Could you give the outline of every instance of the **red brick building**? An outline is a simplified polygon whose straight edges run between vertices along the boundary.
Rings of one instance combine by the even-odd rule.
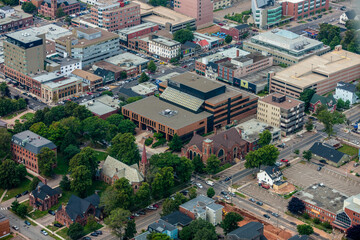
[[[9,220],[6,216],[1,213],[0,214],[0,238],[2,238],[6,236],[10,235],[10,224]]]
[[[287,1],[282,1],[282,15],[291,16],[293,16],[295,21],[299,19],[305,18],[315,14],[315,13],[320,11],[323,9],[329,10],[329,0],[285,0]]]
[[[360,225],[360,194],[359,194],[352,196],[344,200],[343,211],[342,211],[336,215],[336,219],[332,222],[332,226],[344,232],[346,232],[351,226]]]
[[[120,44],[126,45],[127,47],[129,40],[135,38],[148,34],[152,33],[159,30],[159,26],[158,25],[154,23],[148,22],[149,23],[145,23],[131,27],[120,30],[118,32],[120,40]]]
[[[51,17],[49,18],[55,19],[56,18],[57,10],[61,8],[62,8],[65,15],[69,15],[74,14],[78,12],[80,12],[80,4],[78,1],[74,0],[44,0],[41,4],[39,10],[38,9],[39,14],[40,14],[46,17]]]
[[[32,207],[37,209],[41,211],[46,211],[50,209],[50,208],[58,203],[58,198],[61,197],[61,190],[59,189],[53,189],[47,185],[40,182],[35,190],[32,191],[29,195],[29,203]]]
[[[208,158],[213,154],[217,156],[221,162],[221,163],[232,162],[236,159],[243,159],[247,152],[247,142],[241,139],[241,135],[234,127],[228,130],[217,134],[215,129],[215,135],[211,137],[207,138],[201,136],[197,134],[195,134],[189,143],[183,147],[181,155],[186,157],[192,160],[195,156],[199,156],[205,164]]]
[[[56,221],[68,227],[75,222],[77,222],[84,226],[86,225],[88,217],[92,215],[97,219],[102,219],[102,211],[98,206],[100,202],[100,198],[96,193],[84,199],[82,199],[74,195],[71,196],[66,206],[64,204],[60,206],[56,213],[55,217],[55,221]]]
[[[149,45],[148,43],[149,37],[145,37],[141,38],[137,38],[129,39],[128,44],[128,46],[130,49],[139,50],[145,53],[149,53]]]
[[[57,148],[55,144],[49,140],[38,135],[28,130],[17,134],[13,135],[11,143],[11,148],[14,160],[21,164],[25,165],[25,167],[39,174],[38,163],[38,154],[40,153],[41,149],[46,147],[52,150],[56,153],[57,152]]]
[[[225,35],[230,35],[233,39],[237,41],[241,39],[244,34],[248,33],[249,29],[249,25],[245,24],[237,25],[235,25],[231,24],[233,25],[229,25],[223,26],[221,27],[220,32],[227,34]]]
[[[25,13],[21,12],[18,12],[14,13],[10,16],[0,19],[0,32],[1,34],[15,30],[26,28],[32,25],[33,25],[33,16],[30,14]]]

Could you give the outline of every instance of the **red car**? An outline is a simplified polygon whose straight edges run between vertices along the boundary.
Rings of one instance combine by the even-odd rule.
[[[270,186],[266,184],[262,183],[261,186],[262,187],[265,189],[270,189]]]
[[[281,159],[281,162],[288,163],[290,161],[286,159]]]
[[[92,95],[92,93],[91,92],[87,92],[88,95]]]
[[[154,204],[153,207],[158,208],[159,208],[159,205],[158,204]]]

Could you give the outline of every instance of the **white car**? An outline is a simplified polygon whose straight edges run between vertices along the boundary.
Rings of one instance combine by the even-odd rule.
[[[200,183],[196,183],[196,184],[201,190],[203,187]]]
[[[41,233],[46,236],[49,234],[44,230],[41,230]]]

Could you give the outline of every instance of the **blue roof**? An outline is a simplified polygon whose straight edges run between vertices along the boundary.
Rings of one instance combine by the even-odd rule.
[[[276,33],[274,33],[278,35],[292,40],[298,38],[299,36],[299,35],[290,31],[285,30],[281,30],[277,32]]]

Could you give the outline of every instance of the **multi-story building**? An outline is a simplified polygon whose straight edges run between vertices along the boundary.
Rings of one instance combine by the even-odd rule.
[[[227,34],[225,35],[230,35],[233,39],[233,40],[237,41],[241,39],[247,32],[248,34],[249,28],[250,28],[248,24],[234,25],[236,24],[229,24],[227,25],[221,26],[220,32]]]
[[[52,18],[53,19],[57,18],[57,13],[58,9],[62,9],[65,14],[65,15],[69,15],[74,14],[78,12],[80,12],[80,2],[79,2],[75,0],[43,0],[40,5],[39,9],[38,10],[39,14],[43,15],[43,16]]]
[[[159,84],[160,98],[152,97],[147,98],[122,107],[122,112],[125,117],[130,119],[141,129],[147,129],[163,133],[167,139],[170,139],[176,134],[182,138],[187,139],[191,138],[196,131],[199,134],[210,132],[216,127],[217,128],[230,124],[235,120],[239,120],[256,113],[257,99],[242,92],[233,90],[220,83],[209,80],[193,73],[188,72],[171,77]]]
[[[360,78],[360,55],[348,51],[342,50],[341,46],[337,46],[334,51],[325,54],[321,56],[313,56],[303,61],[274,74],[271,74],[270,79],[270,86],[269,88],[271,92],[277,92],[298,98],[303,91],[308,88],[314,89],[319,96],[334,90],[336,87],[338,82],[344,82],[348,83]]]
[[[29,197],[29,205],[33,207],[35,209],[37,209],[41,211],[45,211],[50,210],[50,208],[58,203],[58,198],[62,196],[61,191],[60,189],[56,188],[54,189],[45,184],[44,185],[41,181],[34,190],[30,192]]]
[[[84,92],[86,90],[92,91],[102,86],[103,82],[103,81],[102,77],[86,71],[79,69],[75,69],[72,73],[71,75],[76,77],[82,79],[83,83],[83,88]]]
[[[147,65],[149,61],[149,60],[136,55],[126,52],[121,54],[120,54],[107,59],[104,61],[106,62],[113,65],[117,66],[121,68],[121,71],[125,71],[126,72],[128,77],[131,76],[135,76],[142,72],[142,71],[147,69]]]
[[[338,212],[335,219],[332,223],[332,226],[345,232],[352,226],[360,225],[360,194],[359,194],[352,196],[344,200],[343,205],[342,211]]]
[[[151,233],[160,233],[165,234],[171,238],[169,239],[178,239],[178,235],[179,229],[177,228],[173,225],[161,219],[158,220],[152,223],[148,226],[147,231]]]
[[[301,61],[311,56],[316,55],[321,55],[331,50],[329,46],[324,45],[322,42],[300,35],[294,33],[286,30],[274,29],[274,30],[261,33],[252,37],[248,41],[244,41],[243,46],[243,50],[251,52],[259,52],[263,54],[270,55],[273,57],[275,64],[279,64],[292,65]]]
[[[29,26],[33,25],[33,15],[22,12],[14,12],[10,14],[6,14],[6,17],[0,19],[0,32],[1,34],[6,33],[11,31],[29,27]]]
[[[40,153],[41,149],[46,147],[52,150],[56,153],[57,149],[56,145],[51,141],[36,134],[28,130],[27,130],[14,135],[13,136],[11,142],[11,146],[13,157],[13,159],[19,163],[23,164],[27,168],[36,173],[39,173],[38,164],[38,154]]]
[[[280,128],[283,135],[288,135],[303,127],[304,123],[304,102],[293,98],[288,97],[282,94],[275,93],[267,96],[263,98],[259,99],[258,104],[257,115],[257,119],[264,122],[276,127]]]
[[[318,218],[322,222],[329,222],[330,224],[336,219],[337,213],[341,211],[345,200],[347,199],[347,196],[340,192],[321,183],[320,184],[316,183],[301,191],[294,194],[293,196],[301,200],[305,205],[305,212],[308,213],[311,218]]]
[[[225,39],[212,36],[209,36],[201,33],[195,32],[193,33],[194,37],[193,41],[198,44],[204,49],[206,49],[208,50],[221,45],[224,43],[224,40]]]
[[[145,23],[131,27],[125,28],[118,31],[119,36],[120,40],[120,43],[127,46],[130,39],[136,38],[147,34],[152,33],[159,30],[159,26],[158,25],[154,23],[148,22],[149,23]]]
[[[179,42],[163,37],[154,35],[150,35],[149,38],[148,44],[149,48],[149,52],[158,56],[163,59],[169,60],[176,57],[180,55],[181,45]]]
[[[96,5],[92,6],[91,11],[91,23],[96,25],[101,28],[103,28],[109,31],[114,31],[125,28],[135,26],[140,24],[140,8],[139,4],[133,2],[120,0],[121,1],[109,0],[98,0]]]
[[[0,8],[0,14],[1,18],[5,18],[9,16],[10,16],[15,13],[15,9],[9,6],[4,6]]]
[[[105,120],[108,117],[118,112],[120,107],[120,100],[119,100],[107,95],[104,95],[99,97],[80,104],[84,106],[96,116]]]
[[[213,4],[211,0],[178,0],[174,2],[174,10],[178,12],[186,15],[196,19],[196,24],[197,28],[203,28],[209,26],[213,24]]]
[[[272,27],[280,23],[282,15],[282,6],[275,0],[252,0],[251,3],[251,8],[255,24],[258,28],[265,29]]]
[[[134,38],[129,40],[128,42],[128,46],[130,49],[139,50],[140,52],[149,53],[149,43],[148,45],[149,40],[149,36],[144,36],[142,37]]]
[[[1,213],[0,214],[0,238],[6,237],[6,236],[10,235],[10,224],[9,220],[6,216]]]
[[[40,95],[41,85],[34,81],[29,76],[30,74],[41,73],[44,69],[44,62],[46,53],[45,48],[45,34],[41,34],[39,35],[33,31],[29,29],[21,31],[15,32],[6,35],[6,39],[3,44],[4,50],[4,72],[6,76],[20,83],[21,86],[35,94]]]
[[[334,98],[338,100],[338,99],[342,99],[344,102],[349,101],[351,105],[358,102],[359,100],[359,98],[356,93],[357,93],[356,85],[352,83],[338,82],[335,91]]]
[[[76,69],[82,69],[82,64],[80,60],[81,59],[69,58],[64,58],[54,55],[56,56],[50,57],[49,57],[45,60],[46,64],[46,70],[50,72],[55,72],[59,73],[64,76],[68,76]]]
[[[56,49],[58,53],[62,56],[68,56],[82,60],[81,61],[83,66],[87,66],[97,62],[116,55],[120,53],[119,42],[119,35],[99,28],[88,28],[78,27],[73,30],[73,34],[69,36],[66,36],[56,39]]]
[[[311,15],[313,15],[317,12],[319,12],[323,10],[328,10],[329,8],[329,0],[280,0],[282,7],[282,15],[291,16],[293,16],[295,21],[296,20],[308,17]]]
[[[213,10],[221,9],[230,7],[232,3],[232,1],[230,0],[212,0],[213,4]]]

